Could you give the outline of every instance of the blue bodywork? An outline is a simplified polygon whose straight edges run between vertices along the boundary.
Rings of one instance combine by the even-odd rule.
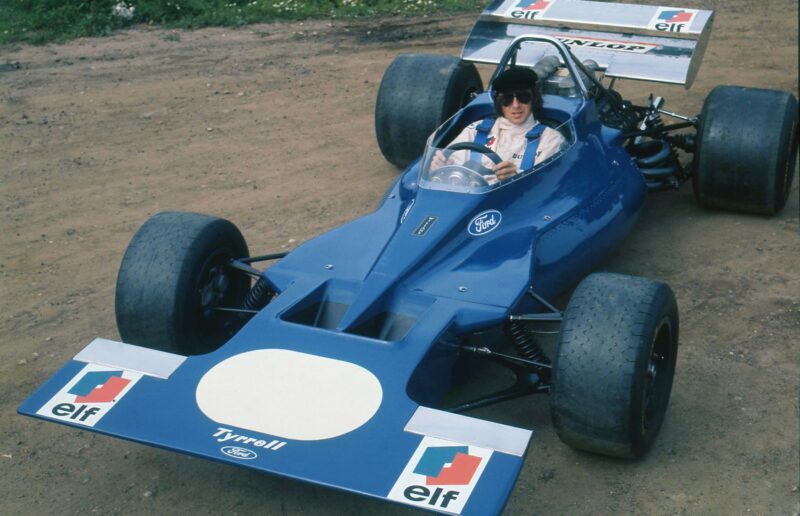
[[[388,345],[404,349],[402,362],[393,364],[407,379],[442,334],[460,335],[504,323],[509,315],[543,310],[526,293],[530,286],[543,298],[552,299],[581,280],[629,232],[645,200],[646,186],[642,175],[625,150],[614,143],[621,132],[602,126],[592,103],[546,95],[547,118],[569,122],[571,145],[562,155],[539,170],[512,183],[477,195],[418,188],[419,162],[411,165],[391,187],[376,211],[305,243],[264,273],[282,295],[278,298],[290,315],[316,305],[321,319],[310,325],[345,334],[369,334],[379,340],[397,341]],[[482,94],[448,123],[458,129],[493,112],[489,94]],[[472,218],[489,209],[502,213],[501,227],[487,235],[473,236],[467,230]],[[424,332],[424,338],[380,338],[380,330],[392,334],[393,328],[380,327],[380,318],[393,313],[414,331]],[[435,402],[435,391],[447,390],[448,384],[437,380],[419,390],[412,382],[413,397],[425,403]],[[436,218],[423,236],[414,233],[431,216]],[[308,285],[294,296],[296,282]],[[430,358],[442,358],[434,350]],[[439,133],[451,133],[446,126]]]
[[[188,357],[167,379],[146,375],[90,429],[101,433],[384,499],[424,437],[403,429],[421,405],[432,405],[446,392],[457,350],[452,344],[473,331],[500,326],[512,315],[543,310],[526,292],[531,288],[544,299],[554,298],[585,276],[629,231],[644,202],[647,187],[641,173],[618,142],[620,132],[601,125],[594,101],[545,96],[546,116],[566,124],[569,149],[541,169],[483,193],[468,194],[418,187],[419,163],[413,164],[396,180],[376,211],[304,243],[262,274],[279,294],[227,343],[213,353]],[[383,396],[377,412],[359,428],[331,440],[293,440],[209,419],[195,401],[197,385],[210,370],[232,356],[263,349],[279,349],[356,364],[379,378]],[[525,458],[497,451],[486,464],[483,477],[491,480],[476,483],[463,514],[490,514],[502,510]],[[42,408],[83,371],[85,363],[73,359],[20,407],[21,413],[85,428],[80,422],[41,413]],[[489,94],[481,94],[438,131],[441,139],[492,112]],[[284,442],[273,449],[238,450],[239,457],[221,453],[222,428],[250,437]],[[486,234],[472,235],[468,227],[475,216],[490,209],[502,216],[499,226]],[[445,510],[434,494],[423,508]],[[409,495],[422,500],[426,488],[420,487]],[[256,393],[267,404],[272,392]]]

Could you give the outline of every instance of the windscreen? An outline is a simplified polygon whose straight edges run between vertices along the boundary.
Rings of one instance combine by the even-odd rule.
[[[501,187],[537,171],[558,159],[572,143],[572,126],[569,121],[552,127],[548,124],[537,139],[517,138],[516,148],[512,145],[504,145],[495,138],[489,138],[486,145],[478,144],[464,137],[467,130],[446,145],[439,146],[433,145],[434,135],[429,138],[420,165],[419,187],[423,188],[477,194]],[[496,173],[501,163],[513,162],[515,173],[509,177],[501,179]],[[476,125],[472,124],[468,130]]]

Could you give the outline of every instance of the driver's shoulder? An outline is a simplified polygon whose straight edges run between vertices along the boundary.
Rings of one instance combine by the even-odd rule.
[[[491,124],[493,127],[499,118],[492,116],[472,122],[466,128],[466,129],[478,131],[476,130],[483,125],[487,125]]]
[[[479,128],[486,120],[490,120],[494,121],[494,119],[487,118],[473,122],[464,128],[456,139],[453,140],[453,143],[463,141],[472,141],[475,137],[478,132]]]
[[[560,141],[565,139],[561,132],[555,129],[545,125],[540,123],[540,124],[545,126],[542,132],[541,139],[544,140]]]

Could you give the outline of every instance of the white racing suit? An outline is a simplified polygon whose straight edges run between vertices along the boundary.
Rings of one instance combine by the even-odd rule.
[[[505,161],[511,161],[519,168],[529,142],[525,135],[539,123],[531,114],[526,121],[519,125],[515,125],[504,117],[498,117],[489,132],[486,146],[497,154]],[[557,153],[565,142],[564,137],[556,130],[546,127],[540,137],[534,161],[534,166]],[[482,121],[478,121],[465,128],[450,144],[475,141],[479,126]],[[469,160],[470,152],[456,152],[447,162],[460,165]],[[481,164],[490,169],[495,165],[487,156],[482,155]]]

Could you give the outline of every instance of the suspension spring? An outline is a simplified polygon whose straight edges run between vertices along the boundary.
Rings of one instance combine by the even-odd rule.
[[[527,329],[524,324],[518,321],[510,321],[506,326],[506,332],[517,352],[521,357],[529,360],[549,365],[551,362],[548,356],[544,352],[536,341],[534,337]],[[531,366],[539,372],[545,371],[543,368]]]
[[[242,304],[242,309],[258,311],[265,307],[274,297],[276,293],[267,281],[261,276],[250,290]]]
[[[634,158],[637,165],[643,174],[650,190],[664,190],[677,188],[681,181],[685,179],[685,174],[679,162],[675,151],[668,141],[661,139],[652,139],[646,140],[642,139],[630,145],[627,150]]]

